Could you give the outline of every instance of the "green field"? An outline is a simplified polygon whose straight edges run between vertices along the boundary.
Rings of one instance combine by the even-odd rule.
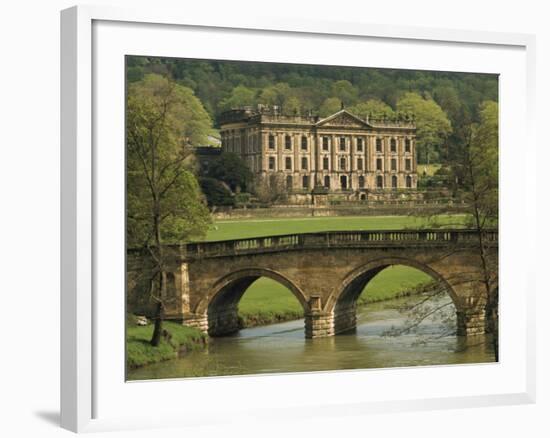
[[[432,217],[398,216],[365,216],[331,217],[292,218],[245,220],[218,221],[211,225],[204,240],[211,241],[226,240],[274,235],[329,231],[383,230],[393,229],[424,228],[443,226],[448,227],[462,227],[467,215],[441,215]]]

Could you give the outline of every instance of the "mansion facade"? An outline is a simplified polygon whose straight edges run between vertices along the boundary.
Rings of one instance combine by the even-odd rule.
[[[361,199],[367,199],[367,192],[417,188],[417,166],[415,148],[415,124],[409,120],[383,121],[365,120],[344,109],[326,118],[315,116],[282,115],[271,109],[260,109],[256,110],[246,109],[231,110],[223,113],[219,120],[222,150],[236,153],[247,163],[256,178],[264,178],[272,174],[277,174],[284,178],[287,189],[293,194],[305,194],[321,189],[330,194],[345,194]]]

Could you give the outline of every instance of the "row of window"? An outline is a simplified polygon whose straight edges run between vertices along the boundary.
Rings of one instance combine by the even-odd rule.
[[[339,161],[340,166],[338,170],[348,171],[347,160],[345,157],[341,157]],[[269,170],[276,170],[276,161],[275,157],[271,156],[268,161]],[[292,170],[292,157],[285,157],[285,170]],[[308,157],[301,157],[301,170],[308,170]],[[322,170],[329,170],[329,166],[330,162],[329,157],[323,157],[323,161]],[[397,159],[390,159],[390,171],[397,171]],[[383,171],[383,160],[380,158],[376,160],[376,170]],[[357,162],[357,170],[361,171],[364,170],[363,159],[358,157]],[[412,169],[411,159],[405,159],[405,171],[411,171]]]
[[[292,137],[289,135],[285,135],[284,140],[284,148],[288,150],[292,150]],[[364,144],[364,138],[356,138],[356,148],[358,152],[363,152]],[[276,145],[275,135],[268,135],[268,145],[269,149],[275,149]],[[329,137],[322,137],[322,149],[325,151],[329,151],[330,143]],[[338,143],[340,151],[346,151],[346,137],[339,137]],[[376,138],[376,152],[383,152],[383,138]],[[301,150],[308,150],[308,137],[302,135],[301,140]],[[394,138],[390,138],[390,152],[397,152],[397,140]],[[405,153],[411,153],[411,140],[407,138],[405,140]]]
[[[340,177],[340,188],[343,190],[351,189],[351,183],[348,188],[348,178],[345,174]],[[307,174],[302,177],[302,188],[306,189],[310,188],[310,178]],[[384,179],[382,175],[378,175],[376,178],[376,187],[381,189],[384,188]],[[289,190],[293,188],[293,176],[289,174],[286,178],[286,185]],[[390,182],[392,190],[398,188],[398,181],[397,176],[392,176]],[[358,181],[358,188],[362,189],[365,188],[365,176],[359,176]],[[325,188],[330,188],[331,180],[331,176],[327,175],[324,178],[323,183]],[[405,179],[406,188],[412,188],[412,177],[408,174]]]

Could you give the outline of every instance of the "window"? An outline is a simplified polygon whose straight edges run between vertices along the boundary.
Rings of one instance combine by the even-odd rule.
[[[378,175],[376,179],[377,183],[377,188],[383,188],[383,177],[382,175]]]
[[[362,152],[363,150],[363,140],[362,138],[358,138],[357,141],[357,150],[358,152]]]
[[[411,141],[410,139],[406,139],[405,142],[405,151],[406,153],[410,153],[411,151]]]
[[[323,156],[323,170],[329,170],[329,158],[325,156],[324,158]]]
[[[327,137],[323,137],[322,140],[322,147],[324,151],[328,151],[329,149],[329,138]]]
[[[405,162],[405,169],[406,171],[410,171],[411,169],[411,159],[406,159]]]
[[[391,182],[392,186],[392,189],[396,189],[397,187],[397,176],[393,175],[395,176],[392,176]]]
[[[286,135],[285,138],[285,149],[290,150],[292,146],[291,137],[290,135]]]
[[[365,179],[363,175],[362,175],[360,176],[359,177],[358,182],[359,184],[359,188],[364,188],[365,186]]]
[[[379,157],[376,161],[376,170],[382,171],[380,170],[382,170],[382,159],[380,158]]]
[[[286,178],[286,186],[287,190],[288,190],[292,189],[293,183],[293,179],[291,175],[288,175]]]
[[[275,139],[274,135],[269,135],[268,143],[269,149],[275,149]]]
[[[361,170],[362,172],[363,168],[363,160],[362,158],[358,158],[357,161],[357,170]]]
[[[305,175],[302,178],[302,187],[305,189],[309,188],[309,176]]]
[[[285,169],[288,170],[292,170],[292,161],[291,157],[286,157],[285,160]]]
[[[345,137],[341,137],[339,141],[339,145],[340,151],[345,151],[346,149],[346,141]]]
[[[343,156],[340,160],[340,170],[346,170],[346,160]]]
[[[392,138],[390,141],[390,151],[392,152],[396,152],[397,148],[397,142],[395,138]]]
[[[330,188],[330,175],[329,177],[328,175],[324,177],[324,187],[326,188]]]
[[[391,158],[391,169],[392,171],[396,171],[397,169],[397,161],[394,157],[392,160]]]
[[[307,170],[308,168],[308,161],[307,157],[302,157],[301,162],[301,166],[302,170]]]
[[[275,170],[275,157],[269,157],[269,170]]]
[[[408,188],[412,188],[412,177],[409,175],[407,175],[406,180],[406,187]]]
[[[376,141],[376,152],[381,152],[383,151],[383,147],[382,140],[381,138],[377,138]]]
[[[307,150],[308,146],[308,140],[306,136],[302,136],[301,141],[301,149],[303,150]]]
[[[347,176],[344,175],[340,177],[340,183],[342,191],[347,189]]]

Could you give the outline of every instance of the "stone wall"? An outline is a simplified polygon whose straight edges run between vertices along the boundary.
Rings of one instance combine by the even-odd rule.
[[[322,207],[288,205],[290,206],[278,206],[266,208],[246,208],[218,210],[212,213],[213,220],[229,220],[244,219],[267,218],[284,218],[317,217],[358,216],[383,216],[415,214],[420,215],[447,214],[458,214],[468,212],[468,206],[464,204],[449,204],[415,203],[417,204],[358,205],[320,206]]]

